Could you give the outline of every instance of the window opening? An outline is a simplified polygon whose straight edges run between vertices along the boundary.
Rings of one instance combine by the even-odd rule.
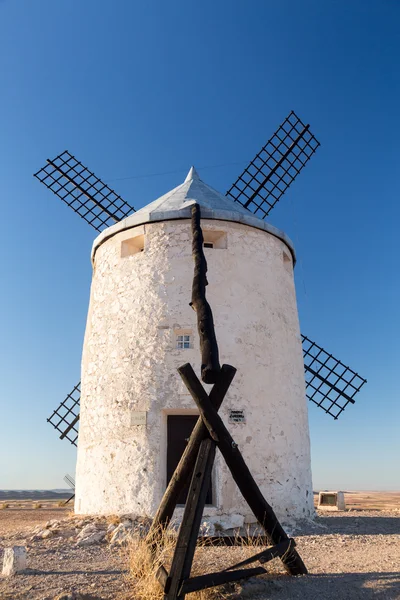
[[[190,335],[178,335],[177,338],[177,348],[180,349],[187,349],[191,347],[190,341],[191,343]]]
[[[121,256],[122,258],[136,254],[144,251],[144,244],[145,242],[144,235],[140,235],[133,238],[125,239],[127,240],[122,241],[121,246]]]
[[[203,229],[203,239],[204,241],[203,245],[205,248],[222,249],[227,249],[227,233],[223,231],[219,231],[213,230]]]

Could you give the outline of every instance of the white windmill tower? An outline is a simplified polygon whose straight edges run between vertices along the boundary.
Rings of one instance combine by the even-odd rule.
[[[366,381],[300,333],[293,276],[295,249],[285,234],[263,220],[320,144],[296,115],[291,113],[225,196],[203,183],[192,167],[184,183],[130,216],[133,209],[66,151],[35,175],[99,231],[116,220],[95,239],[92,252],[93,278],[83,353],[75,511],[84,514],[118,514],[153,515],[198,415],[175,370],[185,361],[197,366],[198,344],[195,315],[188,303],[192,277],[190,214],[192,204],[200,205],[209,272],[209,298],[212,305],[217,335],[224,353],[221,359],[239,370],[221,410],[262,492],[269,498],[279,517],[300,519],[313,513],[308,423],[304,378],[305,367],[308,397],[336,418]],[[206,511],[229,527],[250,521],[249,512],[237,491],[224,462],[217,459]],[[74,444],[76,440],[79,400],[78,385],[48,420]]]

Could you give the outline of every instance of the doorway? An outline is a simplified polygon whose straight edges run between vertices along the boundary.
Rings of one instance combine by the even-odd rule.
[[[198,418],[198,415],[167,415],[167,484],[168,484],[183,453]],[[178,504],[184,505],[186,502],[190,481],[190,477],[180,495],[178,499]],[[212,504],[212,481],[206,496],[206,504]]]

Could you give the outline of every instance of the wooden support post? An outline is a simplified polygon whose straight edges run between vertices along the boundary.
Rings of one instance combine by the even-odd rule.
[[[197,314],[197,319],[201,356],[201,378],[206,383],[215,383],[220,371],[218,346],[214,327],[212,310],[206,298],[206,293],[205,289],[208,284],[206,275],[207,271],[207,264],[204,253],[203,246],[203,236],[200,222],[201,216],[200,206],[196,203],[192,208],[192,254],[195,262],[194,275],[192,287],[192,296],[190,304]]]
[[[208,431],[200,416],[191,435],[189,441],[170,481],[165,492],[153,521],[150,533],[150,535],[156,544],[157,538],[157,533],[166,528],[171,519],[181,492],[192,472],[201,442],[209,437]],[[234,377],[236,372],[235,368],[229,365],[224,364],[221,369],[217,381],[211,390],[209,398],[216,410],[219,410],[223,400]]]
[[[183,580],[189,578],[199,530],[205,504],[206,496],[210,485],[212,468],[215,456],[215,442],[210,439],[206,439],[201,442],[189,490],[182,521],[179,531],[174,554],[169,575],[169,589],[165,596],[165,600],[183,600],[185,593],[180,593]]]
[[[272,508],[264,498],[245,462],[235,442],[219,416],[210,402],[209,398],[193,370],[189,363],[177,369],[199,409],[203,421],[210,433],[218,436],[218,446],[232,475],[242,494],[258,521],[262,526],[270,540],[270,543],[274,545],[289,539],[286,533],[280,524]],[[300,556],[294,548],[281,558],[286,569],[292,575],[306,574],[307,570]]]

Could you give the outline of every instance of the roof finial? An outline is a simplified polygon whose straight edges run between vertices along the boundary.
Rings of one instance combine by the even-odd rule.
[[[187,176],[186,177],[185,182],[188,182],[192,180],[200,180],[200,178],[194,166],[192,166],[189,171]]]

